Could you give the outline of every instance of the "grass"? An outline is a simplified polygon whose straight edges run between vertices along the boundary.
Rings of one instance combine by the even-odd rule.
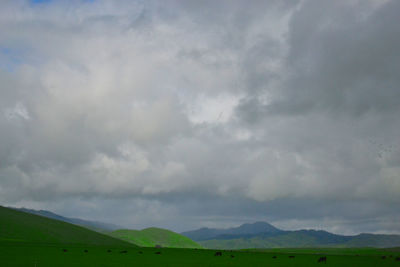
[[[127,266],[311,266],[318,266],[322,264],[317,262],[321,255],[327,255],[327,263],[322,266],[367,266],[400,266],[400,261],[395,261],[395,257],[400,256],[400,252],[374,249],[338,249],[327,251],[319,249],[309,249],[305,250],[297,249],[282,249],[263,251],[256,250],[246,251],[222,251],[222,256],[214,256],[215,250],[198,249],[154,248],[144,248],[120,246],[82,245],[42,244],[20,242],[4,241],[0,243],[0,266],[34,266],[38,267],[51,266],[94,266],[98,267]],[[387,255],[387,259],[381,259],[381,255]],[[119,253],[126,250],[128,253]],[[296,257],[289,259],[291,255]],[[67,252],[62,251],[67,248]]]
[[[157,245],[161,245],[162,247],[177,248],[202,248],[200,245],[187,237],[181,235],[169,230],[151,227],[143,230],[117,230],[110,233],[111,236],[130,242],[139,246],[146,247],[154,247]]]

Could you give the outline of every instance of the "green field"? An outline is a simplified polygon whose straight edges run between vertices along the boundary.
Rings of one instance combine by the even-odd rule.
[[[281,249],[273,251],[222,251],[222,256],[214,256],[215,251],[202,249],[144,248],[117,246],[73,245],[24,243],[20,242],[8,242],[2,241],[0,245],[0,266],[94,266],[99,267],[104,266],[321,266],[322,264],[317,262],[321,254],[327,255],[327,263],[322,266],[400,266],[400,261],[395,261],[395,257],[400,256],[399,252],[369,249],[340,249],[325,251],[308,249],[304,251],[300,250]],[[387,255],[387,259],[381,259],[381,255]],[[288,258],[291,254],[295,258]],[[128,253],[119,253],[126,250]],[[162,252],[156,255],[155,252]],[[67,248],[67,252],[62,251]]]
[[[202,248],[199,244],[184,236],[176,233],[172,231],[164,229],[152,227],[141,230],[117,230],[109,233],[109,235],[132,243],[142,247],[154,247],[157,245],[161,245],[162,247],[175,248]]]

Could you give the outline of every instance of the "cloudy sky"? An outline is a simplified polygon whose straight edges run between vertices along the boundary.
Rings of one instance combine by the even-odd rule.
[[[372,0],[307,1],[171,0],[167,1],[95,0],[5,0],[0,2],[0,205],[46,209],[67,216],[98,220],[133,228],[156,226],[182,231],[203,227],[226,227],[262,220],[284,229],[316,228],[346,234],[365,232],[400,233],[400,74],[400,1]]]

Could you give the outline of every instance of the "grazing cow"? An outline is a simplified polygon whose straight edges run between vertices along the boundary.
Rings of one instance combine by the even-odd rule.
[[[155,254],[159,254],[158,255],[162,253],[160,251],[156,251],[158,252],[155,252]]]
[[[400,257],[397,257],[396,256],[395,261],[400,261]]]
[[[290,254],[289,258],[295,258],[295,256],[291,255]]]
[[[120,251],[120,253],[126,254],[127,252],[125,249],[124,251]]]
[[[327,258],[325,255],[324,257],[320,257],[318,260],[318,263],[324,262],[325,264],[327,262]]]
[[[87,253],[88,253],[88,250],[85,249],[84,252]]]
[[[275,259],[278,257],[274,255],[272,258]]]
[[[218,251],[213,255],[216,256],[222,256],[222,252]]]
[[[63,249],[63,252],[67,252],[68,250],[67,249]]]

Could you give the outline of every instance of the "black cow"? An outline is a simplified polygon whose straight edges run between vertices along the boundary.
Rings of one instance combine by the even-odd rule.
[[[386,259],[386,256],[382,255],[384,256],[381,256],[381,259]]]
[[[278,257],[274,255],[272,258],[275,259]]]
[[[144,252],[140,251],[137,253],[141,254]]]
[[[291,255],[290,254],[289,258],[295,258],[295,256]]]
[[[229,257],[233,258],[236,256],[232,255]]]
[[[67,249],[63,249],[63,252],[67,252],[68,250]]]
[[[400,257],[397,257],[396,256],[395,261],[400,261]]]
[[[327,258],[325,255],[324,257],[320,257],[318,260],[318,263],[324,262],[325,264],[327,262]]]
[[[120,253],[126,254],[127,252],[125,249],[124,251],[120,251]]]
[[[213,255],[216,256],[222,256],[222,252],[218,251]]]
[[[88,253],[88,250],[85,249],[84,252],[87,253]]]
[[[106,251],[109,253],[113,252],[109,249]]]
[[[159,251],[155,252],[155,254],[162,254],[160,253],[162,252]]]

